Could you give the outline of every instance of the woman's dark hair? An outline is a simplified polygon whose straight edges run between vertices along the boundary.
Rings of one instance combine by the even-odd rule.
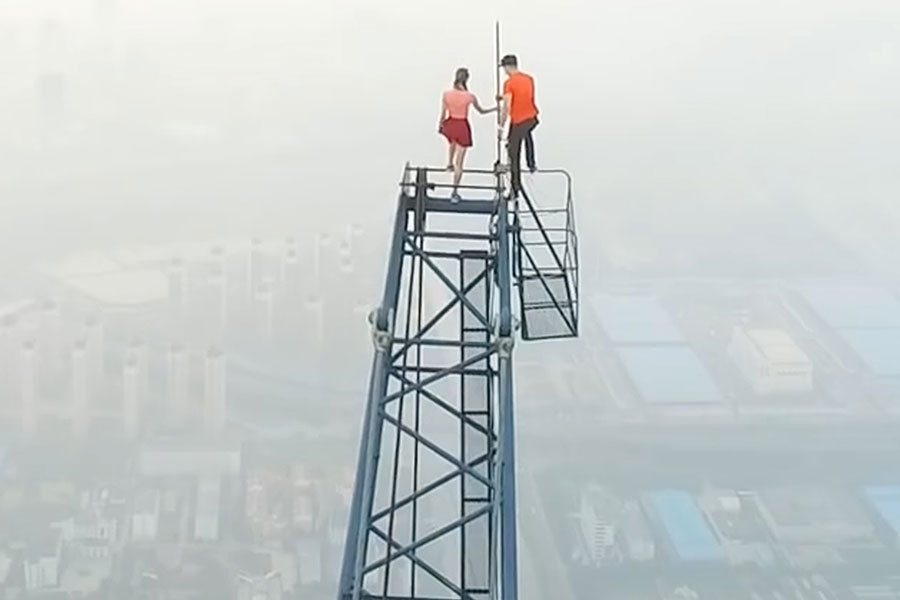
[[[454,83],[454,88],[468,91],[467,84],[469,77],[469,72],[467,68],[460,68],[456,71]]]

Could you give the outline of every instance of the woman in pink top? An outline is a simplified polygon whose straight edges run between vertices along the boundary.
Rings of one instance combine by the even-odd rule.
[[[439,127],[439,132],[447,139],[449,146],[448,170],[454,171],[453,190],[451,200],[455,202],[459,201],[458,188],[462,175],[464,160],[468,148],[472,146],[472,135],[468,117],[469,107],[473,105],[479,113],[484,114],[494,112],[498,108],[485,109],[481,107],[475,95],[468,91],[467,85],[470,74],[466,68],[461,68],[456,71],[455,80],[452,88],[444,92],[442,99],[442,106]]]

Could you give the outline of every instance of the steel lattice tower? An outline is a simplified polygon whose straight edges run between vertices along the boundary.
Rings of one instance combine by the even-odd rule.
[[[454,205],[440,192],[451,186],[430,181],[441,169],[407,167],[402,180],[382,301],[371,317],[375,349],[339,587],[339,600],[375,599],[402,600],[516,600],[517,588],[516,477],[512,356],[520,322],[523,339],[577,336],[578,300],[577,246],[569,176],[562,171],[540,172],[564,175],[567,190],[561,207],[538,209],[526,194],[516,202],[504,196],[505,175],[500,171],[467,171],[467,178],[487,180],[484,184],[459,186],[468,198]],[[513,295],[518,292],[518,318],[513,313]]]

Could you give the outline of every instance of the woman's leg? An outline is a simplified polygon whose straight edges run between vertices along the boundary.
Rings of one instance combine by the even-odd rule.
[[[462,177],[465,157],[467,152],[467,148],[459,145],[456,157],[456,161],[454,165],[453,191],[456,192]]]
[[[447,170],[451,172],[454,168],[455,162],[455,156],[458,146],[455,142],[449,142],[448,147],[448,155]]]

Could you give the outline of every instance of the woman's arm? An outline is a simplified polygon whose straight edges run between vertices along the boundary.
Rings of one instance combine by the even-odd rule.
[[[480,104],[477,98],[473,94],[473,105],[476,110],[481,114],[486,114],[498,111],[498,108],[497,106],[487,109],[483,108]]]
[[[446,101],[446,96],[442,94],[441,107],[439,122],[439,130],[447,115],[448,109]]]

